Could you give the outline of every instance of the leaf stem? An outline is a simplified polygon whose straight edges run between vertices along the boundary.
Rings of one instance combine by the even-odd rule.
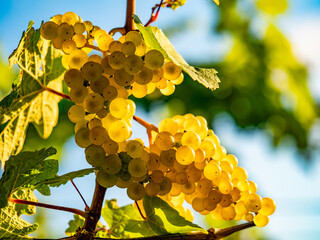
[[[159,13],[161,7],[163,3],[163,0],[161,0],[161,2],[160,3],[155,5],[152,9],[152,11],[151,16],[149,20],[145,25],[145,27],[149,26],[149,25],[157,20]],[[154,12],[157,8],[156,14],[154,14]]]
[[[147,220],[147,217],[144,216],[141,210],[138,202],[136,201],[135,200],[135,204],[141,216],[144,220]]]
[[[41,207],[52,209],[69,212],[79,215],[85,218],[89,217],[87,216],[89,215],[85,212],[78,209],[66,207],[54,205],[42,203],[29,201],[25,200],[9,198],[8,201],[13,203],[29,205]]]
[[[87,212],[89,209],[89,207],[81,193],[77,187],[72,179],[70,179],[71,182],[74,187],[78,193],[85,205],[85,208]]]
[[[101,52],[103,53],[106,51],[102,51],[99,47],[92,45],[88,43],[87,42],[84,46],[84,47],[93,49]]]
[[[44,90],[57,95],[61,97],[66,99],[71,100],[70,96],[66,94],[59,92],[51,88],[44,86],[43,85],[43,90]]]

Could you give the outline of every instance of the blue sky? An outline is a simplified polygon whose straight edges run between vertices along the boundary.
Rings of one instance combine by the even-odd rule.
[[[269,225],[260,231],[265,232],[272,239],[286,240],[305,239],[320,239],[320,191],[318,190],[320,182],[320,157],[316,156],[315,162],[307,172],[299,164],[296,154],[289,149],[274,150],[267,135],[257,132],[244,132],[237,128],[229,117],[222,115],[214,124],[223,146],[236,152],[241,164],[247,169],[249,178],[255,181],[258,185],[261,195],[273,197],[277,203],[277,212],[270,219]],[[17,45],[23,31],[27,27],[29,20],[33,20],[37,28],[43,20],[48,20],[51,16],[68,11],[74,11],[85,20],[90,20],[95,24],[107,30],[123,25],[125,0],[99,0],[90,2],[81,0],[75,1],[58,0],[54,1],[40,1],[36,0],[28,1],[7,1],[1,0],[0,17],[0,36],[1,56],[4,61]],[[212,0],[188,0],[185,6],[173,12],[168,9],[162,9],[156,25],[163,28],[176,24],[183,20],[188,18],[189,29],[178,34],[171,39],[178,52],[189,61],[198,62],[205,60],[219,58],[228,50],[233,42],[227,37],[215,37],[210,32],[214,16],[210,6]],[[308,65],[310,72],[309,84],[315,97],[319,100],[320,92],[320,0],[291,0],[290,5],[290,10],[277,19],[278,24],[292,44],[294,52],[304,64]],[[76,146],[71,138],[65,146],[60,174],[75,170],[88,166],[85,161],[83,151]],[[48,198],[39,196],[40,201],[82,208],[81,200],[77,196],[70,184],[61,188],[52,190],[52,196]],[[48,210],[49,215],[56,224],[49,224],[55,233],[54,237],[62,237],[68,222],[72,215]],[[158,1],[148,0],[137,0],[137,13],[144,23],[149,18],[151,7]],[[90,201],[93,190],[93,176],[76,180],[77,185],[84,194],[86,199]],[[160,121],[159,115],[166,116],[166,109],[160,109],[156,114],[148,115],[140,110],[137,114],[156,124]],[[107,192],[108,198],[116,198],[120,194],[124,196],[119,199],[119,203],[123,205],[130,202],[123,191],[113,189]],[[137,136],[145,139],[144,130],[137,127]],[[201,218],[196,219],[201,224]]]

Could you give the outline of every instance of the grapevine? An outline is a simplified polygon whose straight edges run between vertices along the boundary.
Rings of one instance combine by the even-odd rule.
[[[75,237],[92,239],[96,231],[106,190],[114,186],[125,189],[129,198],[133,200],[142,218],[147,221],[143,204],[144,199],[158,197],[167,203],[189,222],[193,222],[193,212],[182,204],[188,202],[195,211],[203,215],[211,214],[216,220],[246,220],[248,223],[235,228],[218,231],[212,229],[207,233],[215,239],[219,239],[239,230],[253,226],[263,227],[268,224],[270,215],[274,213],[276,207],[273,199],[257,195],[257,185],[248,178],[246,170],[238,165],[238,158],[230,153],[221,145],[218,136],[209,128],[205,118],[191,114],[179,115],[162,120],[157,127],[135,115],[136,109],[134,98],[142,98],[156,91],[165,96],[173,94],[177,86],[183,83],[186,70],[162,51],[149,45],[142,32],[136,30],[131,15],[134,11],[134,2],[128,5],[125,27],[112,29],[109,33],[89,21],[83,21],[74,11],[56,15],[41,25],[40,34],[43,39],[62,55],[61,62],[64,68],[63,81],[69,90],[67,94],[44,85],[39,91],[41,93],[45,91],[73,102],[68,111],[68,118],[74,124],[75,142],[79,147],[84,149],[85,159],[94,169],[96,176],[96,187],[91,207],[86,204],[86,211],[43,204],[9,197],[8,202],[18,204],[26,204],[72,212],[85,218],[83,226],[77,230]],[[152,9],[151,19],[144,26],[148,26],[157,19],[161,7],[175,8],[183,5],[185,1],[162,1]],[[132,121],[136,121],[146,128],[149,142],[147,144],[139,138],[132,139]],[[115,39],[114,32],[119,32],[123,35]],[[203,235],[199,234],[198,240]]]

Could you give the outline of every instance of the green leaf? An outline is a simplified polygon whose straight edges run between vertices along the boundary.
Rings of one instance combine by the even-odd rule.
[[[175,0],[177,1],[173,1],[166,4],[168,5],[163,5],[163,7],[169,7],[174,10],[181,6],[183,6],[186,2],[186,0]]]
[[[41,193],[45,195],[50,195],[50,190],[48,186],[39,183],[45,180],[55,177],[58,171],[58,160],[45,160],[46,158],[55,154],[56,150],[52,148],[38,150],[33,152],[25,151],[27,152],[21,152],[17,155],[12,155],[7,162],[2,176],[0,180],[0,209],[6,206],[8,202],[7,199],[11,194],[19,189],[26,188],[32,189],[37,189]]]
[[[0,239],[10,239],[14,240],[25,239],[31,239],[27,235],[37,230],[39,224],[31,224],[24,220],[20,218],[20,214],[35,214],[35,207],[25,205],[17,204],[9,202],[5,208],[0,208]],[[31,201],[35,201],[35,197],[30,189],[23,189],[16,192],[12,194],[12,197]]]
[[[97,168],[87,168],[89,169],[84,169],[76,171],[70,172],[66,174],[49,179],[39,183],[38,184],[48,185],[52,187],[58,187],[63,184],[65,184],[72,179],[82,177],[89,174],[93,172]]]
[[[29,123],[33,123],[42,139],[50,136],[53,128],[57,123],[59,114],[58,109],[58,103],[61,98],[55,94],[45,91],[46,86],[57,91],[62,91],[62,83],[64,68],[61,62],[61,52],[54,49],[51,42],[40,38],[40,30],[34,30],[31,22],[26,32],[24,32],[17,48],[9,57],[9,62],[10,66],[16,64],[21,68],[20,83],[15,86],[11,93],[0,102],[0,156],[2,168],[11,154],[16,154],[21,151],[24,143],[26,130]]]
[[[154,197],[152,198],[147,196],[143,199],[143,203],[146,214],[146,220],[143,220],[138,210],[133,205],[129,205],[119,208],[117,205],[115,200],[106,201],[102,211],[102,216],[106,221],[110,229],[110,234],[115,237],[128,237],[132,238],[141,237],[148,237],[158,235],[162,235],[180,233],[189,233],[193,231],[202,232],[207,232],[204,229],[186,220],[174,209],[167,203],[158,197]]]
[[[134,20],[137,27],[140,31],[146,43],[150,48],[159,50],[163,54],[166,59],[170,60],[180,67],[184,71],[194,80],[197,81],[209,89],[214,90],[219,87],[218,83],[220,82],[215,69],[196,68],[190,65],[185,61],[181,55],[177,53],[171,43],[161,30],[156,27],[150,27],[152,26],[144,27],[139,19],[135,14]]]
[[[115,199],[111,200],[106,200],[103,208],[101,214],[107,223],[109,227],[109,232],[112,236],[117,237],[133,237],[135,236],[131,231],[127,229],[129,223],[135,221],[139,223],[143,223],[142,218],[139,213],[139,212],[132,204],[119,208]],[[141,232],[147,229],[141,228]],[[138,235],[141,236],[143,235]]]
[[[78,215],[74,215],[74,219],[69,221],[68,223],[69,227],[65,230],[65,234],[68,236],[73,236],[76,232],[78,228],[82,227],[85,221],[84,218]]]

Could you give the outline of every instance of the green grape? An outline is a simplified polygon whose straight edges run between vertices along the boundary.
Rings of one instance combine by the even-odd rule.
[[[53,16],[50,20],[56,23],[57,24],[61,24],[62,15],[60,14],[56,14],[58,15]]]
[[[185,119],[183,126],[184,124],[184,129],[187,131],[199,132],[201,128],[201,124],[199,120],[196,117],[192,116],[187,118],[186,117],[186,121]]]
[[[166,87],[161,89],[160,90],[160,91],[163,95],[168,96],[174,93],[175,89],[175,86],[172,82],[168,81]]]
[[[111,42],[113,42],[113,38],[108,34],[104,33],[100,35],[97,39],[95,34],[95,39],[99,48],[103,51],[108,51],[109,49],[109,45],[110,47]]]
[[[232,189],[233,189],[233,185],[231,181],[227,180],[223,180],[225,181],[220,181],[219,186],[218,184],[219,189],[222,194],[227,194],[231,193]]]
[[[128,101],[129,107],[129,111],[127,115],[126,114],[125,118],[129,118],[133,117],[134,113],[135,113],[136,107],[135,102],[130,99],[126,99],[127,103]]]
[[[204,175],[207,179],[214,180],[219,178],[221,174],[221,169],[219,165],[219,164],[214,161],[210,161],[204,168],[204,172],[203,170]]]
[[[62,44],[62,49],[65,54],[69,54],[75,50],[77,49],[77,47],[75,41],[71,40],[73,39],[67,39],[69,40],[65,40]]]
[[[184,76],[182,72],[179,77],[177,77],[179,78],[175,80],[171,80],[171,81],[174,85],[178,85],[182,83],[184,79]]]
[[[104,150],[101,146],[97,146],[97,145],[92,144],[85,148],[85,156],[88,163],[94,167],[102,167],[104,164],[106,160],[106,154]]]
[[[97,112],[97,117],[99,117],[101,119],[105,118],[108,114],[110,112],[106,109],[108,108],[105,108],[101,109],[101,110]]]
[[[70,68],[74,68],[79,69],[87,62],[88,56],[83,50],[77,49],[70,53],[70,54],[68,58],[68,64]]]
[[[161,150],[168,150],[172,148],[173,148],[174,144],[174,139],[172,135],[168,132],[162,132],[158,133],[155,139],[155,145]]]
[[[181,139],[181,144],[184,146],[189,146],[195,150],[196,150],[200,147],[201,141],[201,140],[198,134],[194,132],[190,131],[185,131]]]
[[[93,28],[93,24],[89,21],[84,21],[83,23],[85,26],[87,32],[90,32]]]
[[[159,124],[159,132],[163,132],[165,131],[171,133],[173,135],[175,135],[177,133],[178,129],[178,124],[175,120],[171,118],[169,118],[162,120]]]
[[[62,23],[67,23],[71,25],[73,25],[77,22],[78,22],[79,19],[76,13],[72,12],[67,12],[63,14],[61,20]]]
[[[114,81],[119,85],[124,87],[129,86],[133,83],[134,79],[134,76],[123,69],[119,70],[116,70],[115,74],[114,75]]]
[[[127,189],[127,194],[129,198],[135,201],[139,201],[140,200],[144,197],[146,193],[144,188],[143,185],[137,182],[134,182],[130,184]]]
[[[88,59],[88,61],[91,61],[101,64],[102,60],[101,56],[96,54],[92,54],[94,55],[90,55]]]
[[[222,196],[222,193],[218,190],[214,190],[216,189],[212,190],[211,190],[208,195],[208,199],[209,197],[213,203],[217,204],[221,202],[223,194]]]
[[[238,201],[241,197],[241,192],[237,187],[233,187],[233,188],[230,193],[234,202]]]
[[[88,61],[82,66],[81,70],[85,79],[91,82],[92,81],[98,80],[102,75],[102,70],[103,72],[102,66],[98,63],[90,61]]]
[[[249,210],[247,211],[254,212],[258,212],[261,208],[262,204],[262,200],[260,196],[257,194],[251,194],[247,196],[245,200],[245,207]]]
[[[141,85],[137,83],[134,82],[132,85],[132,93],[134,97],[139,98],[144,98],[142,97],[146,96],[147,92],[147,85]]]
[[[220,163],[221,170],[223,170],[231,174],[233,170],[233,167],[231,163],[225,160],[222,160]]]
[[[72,106],[71,106],[68,112],[68,117],[71,122],[76,123],[84,119],[85,117],[85,112],[84,108],[80,105],[74,105]]]
[[[152,82],[155,83],[160,82],[163,77],[163,68],[159,68],[155,70],[153,70],[153,77]]]
[[[261,210],[260,208],[259,213],[263,214],[264,216],[268,216],[273,214],[275,212],[276,208],[275,202],[270,198],[264,198],[262,199]]]
[[[110,66],[108,58],[109,58],[109,55],[105,56],[101,61],[101,65],[103,69],[103,73],[109,75],[114,75],[115,71],[115,69],[114,69]]]
[[[161,163],[162,163],[166,166],[171,167],[173,166],[176,159],[175,157],[176,153],[176,150],[174,149],[168,149],[170,150],[165,150],[161,151],[160,155],[160,159]]]
[[[227,221],[230,221],[234,219],[236,215],[235,207],[231,205],[230,206],[223,208],[222,207],[221,214],[222,218]]]
[[[122,142],[130,138],[131,133],[131,129],[127,123],[125,121],[121,120],[117,120],[113,122],[112,122],[109,127],[108,129],[109,137],[116,142]]]
[[[198,181],[197,189],[198,189],[200,193],[206,196],[208,196],[209,192],[212,190],[213,186],[212,180],[211,182],[210,180],[206,178],[202,178],[202,179]]]
[[[128,73],[133,75],[138,74],[142,69],[143,71],[144,63],[140,56],[135,55],[131,55],[127,57],[124,64],[124,70]]]
[[[84,119],[76,123],[75,127],[74,128],[74,132],[76,132],[80,129],[83,128],[87,128],[88,122],[88,120]]]
[[[244,218],[245,220],[249,222],[253,221],[254,216],[253,215],[252,213],[247,213]]]
[[[195,152],[195,157],[194,162],[200,163],[204,161],[205,159],[205,155],[206,155],[205,151],[201,148],[198,148]]]
[[[201,212],[205,210],[204,208],[204,204],[203,203],[204,199],[200,198],[197,198],[197,197],[193,199],[192,204],[193,209],[198,212]]]
[[[205,152],[206,158],[211,158],[214,154],[216,150],[216,146],[215,145],[211,140],[205,139],[201,142],[200,147],[200,148],[204,150]]]
[[[175,182],[181,185],[186,184],[186,183],[188,180],[187,176],[185,172],[177,172],[175,176]]]
[[[104,99],[100,94],[96,93],[91,93],[87,95],[84,100],[84,106],[86,110],[90,113],[96,113],[103,109],[104,105]]]
[[[131,177],[130,175],[130,177],[127,181],[122,179],[123,178],[118,178],[118,180],[116,186],[120,188],[128,188],[132,182]]]
[[[111,154],[106,157],[105,162],[102,166],[102,168],[106,173],[111,174],[116,174],[121,170],[122,166],[122,162],[120,158],[117,154]]]
[[[187,181],[184,185],[180,185],[182,186],[181,190],[184,194],[189,195],[193,194],[195,192],[196,188],[195,184],[193,182]]]
[[[74,34],[74,30],[73,26],[67,23],[62,23],[58,26],[57,31],[57,33],[58,37],[64,40],[66,40],[71,39]]]
[[[116,88],[113,86],[110,85],[108,86],[107,87],[103,89],[103,96],[105,100],[110,101],[116,98],[117,98],[118,94],[118,92],[117,88]]]
[[[202,175],[202,171],[201,171],[194,166],[194,164],[190,164],[188,170],[186,172],[186,176],[187,174],[188,181],[193,182],[197,182],[201,179]]]
[[[152,70],[156,70],[162,66],[164,62],[164,58],[161,52],[155,49],[151,49],[153,50],[149,50],[145,55],[145,59],[144,60],[146,67]]]
[[[248,211],[245,206],[244,201],[241,201],[237,202],[235,206],[236,214],[239,215],[243,216],[248,213]]]
[[[195,156],[195,153],[193,149],[189,146],[181,146],[177,149],[176,154],[176,158],[177,162],[183,165],[187,165],[191,164],[194,160]]]
[[[233,167],[233,168],[237,167],[238,163],[238,161],[237,157],[231,154],[228,154],[222,159],[227,161],[230,162]]]
[[[231,177],[232,175],[232,179],[246,180],[247,178],[247,174],[246,170],[241,167],[235,167],[233,171]]]
[[[62,49],[62,45],[64,40],[58,37],[56,37],[52,39],[52,44],[55,49]]]
[[[225,207],[227,207],[231,205],[232,203],[232,196],[229,194],[222,194],[222,197],[220,203],[219,201],[220,206]]]
[[[102,146],[107,154],[113,154],[117,153],[119,148],[119,144],[116,142],[110,139],[108,139]]]
[[[132,158],[128,153],[124,152],[120,152],[119,155],[119,156],[121,159],[123,163],[129,163],[132,159]]]
[[[213,199],[209,197],[205,198],[203,200],[203,206],[205,210],[210,211],[214,211],[212,210],[216,209],[217,205],[217,203],[215,203],[211,200]]]
[[[148,67],[144,67],[135,75],[134,76],[134,81],[139,84],[141,85],[145,85],[149,83],[149,81],[150,83],[153,77],[153,71],[147,68]]]
[[[90,87],[92,91],[97,92],[95,93],[103,94],[103,90],[108,86],[109,86],[109,81],[107,77],[103,76],[102,75],[99,79],[91,81],[90,83]]]
[[[100,126],[96,126],[90,130],[90,135],[89,133],[90,140],[93,144],[97,145],[101,145],[105,143],[109,138],[108,137],[108,133],[106,129],[104,127]]]
[[[85,148],[91,144],[90,137],[89,139],[89,134],[90,132],[88,128],[84,127],[85,128],[80,128],[75,134],[75,141],[78,146],[82,148]]]
[[[84,78],[82,72],[80,70],[72,68],[71,68],[67,70],[64,75],[64,80],[67,86],[71,88],[78,88],[83,87]]]
[[[172,62],[166,62],[163,67],[164,73],[164,77],[169,80],[175,80],[179,78],[181,74],[181,68]]]
[[[129,103],[125,100],[127,99],[119,98],[114,98],[116,99],[112,100],[109,106],[109,110],[113,117],[120,119],[125,117],[128,114],[129,110]]]
[[[181,191],[182,191],[183,185],[180,185],[176,183],[172,183],[172,185],[171,189],[169,193],[170,196],[176,196],[180,195]]]
[[[116,51],[122,51],[122,43],[118,41],[112,41],[109,46],[109,52],[112,53]]]
[[[254,216],[253,220],[255,225],[259,227],[263,227],[267,225],[269,221],[269,220],[268,216],[266,216],[262,214],[259,212],[258,214]]]
[[[86,30],[86,25],[84,23],[80,22],[76,22],[74,25],[74,32],[77,34],[83,34]]]
[[[153,182],[158,183],[162,182],[164,178],[164,176],[163,172],[159,170],[157,170],[153,171],[150,175],[150,178]]]
[[[93,128],[97,126],[102,126],[102,121],[98,118],[94,117],[96,118],[94,118],[90,120],[89,120],[88,124],[88,128],[91,130]]]
[[[121,47],[121,51],[126,55],[128,56],[136,54],[135,53],[136,49],[136,45],[131,41],[125,41],[122,45]]]
[[[132,141],[128,141],[128,143],[126,145],[126,150],[129,155],[133,158],[138,158],[142,157],[142,156],[144,152],[144,147],[142,143],[140,141],[136,140],[130,140]]]
[[[154,197],[158,195],[160,191],[160,184],[158,183],[152,182],[150,182],[146,185],[145,190],[146,194],[151,197]]]
[[[128,41],[129,41],[133,42],[136,46],[139,46],[141,44],[143,40],[141,34],[137,31],[129,31],[125,36],[125,40]]]
[[[88,89],[86,87],[82,86],[81,87],[71,88],[70,93],[70,98],[73,102],[81,104],[84,100],[88,94]]]
[[[111,53],[108,58],[108,62],[111,67],[116,70],[119,70],[123,68],[125,63],[126,59],[125,55],[121,52],[120,51],[116,51],[116,52]]]
[[[106,173],[102,170],[99,170],[96,179],[97,181],[102,187],[109,188],[113,187],[117,182],[118,181],[118,177],[114,175],[111,175]]]
[[[140,177],[144,176],[147,172],[146,163],[142,160],[138,158],[135,158],[130,161],[128,166],[128,170],[131,175],[131,176],[139,178]]]
[[[58,28],[58,24],[54,23],[56,22],[48,21],[43,24],[40,29],[40,33],[43,38],[47,40],[52,40],[58,36],[57,30]]]
[[[154,171],[158,169],[160,165],[160,157],[156,154],[151,152],[150,154],[149,152],[149,157],[146,163],[147,167],[147,170],[150,171]]]
[[[159,183],[160,187],[160,191],[159,191],[158,195],[163,196],[168,194],[171,190],[172,186],[172,182],[168,177],[164,177],[164,179]]]

